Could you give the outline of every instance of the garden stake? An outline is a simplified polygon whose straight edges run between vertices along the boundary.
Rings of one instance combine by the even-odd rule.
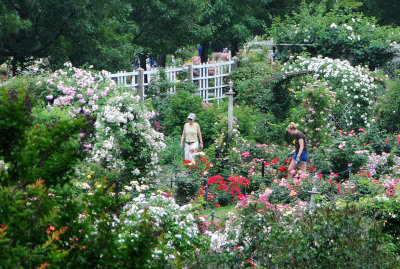
[[[115,190],[116,196],[117,201],[119,197],[119,182],[120,181],[116,180]]]
[[[320,193],[317,188],[317,184],[319,180],[319,177],[316,175],[314,175],[312,179],[313,186],[312,191],[309,191],[310,195],[311,193],[310,204],[310,214],[313,214],[315,209],[315,195]]]
[[[262,174],[262,178],[264,178],[265,170],[265,164],[263,160],[262,163],[262,172],[261,170]]]
[[[215,215],[213,214],[216,212],[212,211],[211,213],[212,221],[213,223]]]
[[[352,171],[352,166],[351,162],[348,166],[349,180],[351,179]]]
[[[205,209],[207,209],[207,201],[208,197],[207,199],[208,195],[208,181],[206,185],[205,198],[205,203],[206,201],[205,205]]]

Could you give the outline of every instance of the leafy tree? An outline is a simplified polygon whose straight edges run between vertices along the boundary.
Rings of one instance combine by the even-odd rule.
[[[400,2],[396,0],[361,0],[363,5],[359,9],[368,16],[372,16],[378,19],[379,24],[399,26],[400,24],[400,19],[398,15],[400,11]]]
[[[86,62],[93,62],[96,56],[110,54],[111,47],[115,49],[116,44],[125,44],[118,52],[128,58],[131,48],[122,38],[116,39],[119,29],[113,23],[119,19],[125,10],[122,0],[110,2],[106,1],[80,0],[76,1],[68,0],[64,1],[48,0],[30,0],[24,1],[0,0],[0,56],[2,60],[10,59],[14,72],[18,65],[23,68],[35,60],[46,58],[54,65],[58,66],[68,60],[72,61],[76,67]],[[102,64],[100,57],[96,68],[108,68],[107,62]],[[110,55],[115,56],[116,52]]]
[[[165,64],[165,55],[169,53],[173,53],[180,47],[187,45],[193,45],[197,43],[200,37],[208,31],[207,28],[202,27],[197,23],[205,6],[204,0],[156,0],[154,1],[140,0],[131,1],[131,11],[129,17],[130,22],[136,26],[131,29],[133,37],[130,41],[142,48],[138,52],[141,56],[141,62],[142,68],[145,68],[145,60],[147,56],[154,56],[161,55]]]
[[[307,47],[295,46],[288,48],[282,48],[280,52],[281,57],[284,61],[290,54],[299,53],[305,50],[313,56],[321,55],[326,57],[335,58],[346,59],[355,65],[368,65],[371,69],[385,65],[392,58],[394,53],[391,42],[397,40],[399,36],[399,30],[394,28],[376,25],[376,20],[372,18],[366,17],[362,14],[356,12],[356,8],[361,4],[353,1],[347,1],[344,3],[341,1],[335,3],[331,9],[324,1],[320,4],[303,4],[298,12],[294,12],[292,16],[287,16],[284,20],[276,19],[270,29],[268,34],[278,43],[307,44]]]
[[[263,33],[264,31],[265,22],[268,18],[267,5],[272,0],[255,0],[257,1],[247,0],[242,1],[236,0],[229,1],[227,0],[207,0],[207,8],[204,10],[200,24],[211,29],[211,33],[207,36],[203,36],[202,43],[203,49],[202,58],[202,62],[207,61],[208,50],[211,44],[230,48],[234,56],[239,50],[239,46],[250,39],[255,35]],[[245,8],[246,12],[242,12]]]

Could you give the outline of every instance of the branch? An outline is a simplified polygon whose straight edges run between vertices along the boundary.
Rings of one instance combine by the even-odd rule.
[[[42,12],[40,12],[36,18],[35,21],[35,31],[36,37],[38,34],[38,23],[40,16],[41,18]]]

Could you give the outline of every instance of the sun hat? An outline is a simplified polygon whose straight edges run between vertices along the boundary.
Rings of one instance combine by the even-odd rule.
[[[190,113],[187,118],[190,119],[194,120],[195,118],[195,114],[194,113]]]

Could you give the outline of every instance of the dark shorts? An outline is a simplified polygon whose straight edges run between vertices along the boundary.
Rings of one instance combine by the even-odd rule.
[[[303,151],[301,155],[300,156],[300,163],[307,163],[308,159],[308,151]],[[296,160],[297,158],[297,151],[294,155],[293,160]]]

